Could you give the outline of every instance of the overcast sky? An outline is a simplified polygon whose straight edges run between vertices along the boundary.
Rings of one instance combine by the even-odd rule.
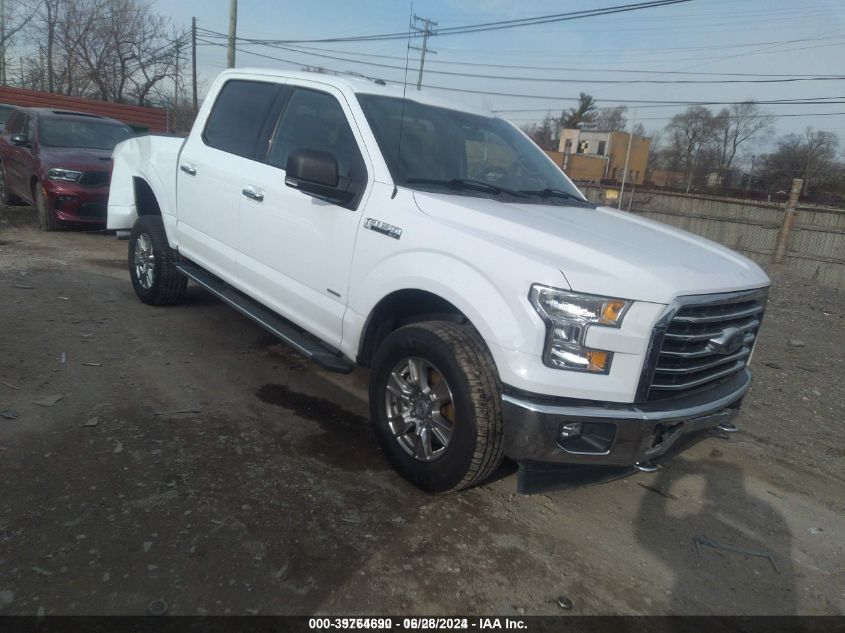
[[[431,37],[428,45],[438,53],[428,56],[424,84],[491,92],[491,96],[444,92],[454,98],[494,109],[535,110],[503,114],[519,124],[541,118],[547,108],[557,113],[582,91],[593,94],[604,107],[630,100],[730,101],[751,98],[762,100],[841,96],[845,102],[845,80],[744,84],[592,84],[586,80],[676,79],[717,80],[742,78],[729,76],[673,75],[667,71],[769,74],[845,74],[845,3],[841,0],[694,0],[688,3],[608,16],[483,33]],[[238,36],[250,38],[304,39],[389,33],[407,30],[411,3],[398,0],[339,1],[239,0]],[[413,13],[436,20],[440,28],[625,4],[630,0],[587,0],[581,2],[492,0],[414,0]],[[270,66],[293,69],[308,64],[341,71],[354,71],[401,83],[404,71],[255,46],[239,46],[237,66]],[[159,0],[159,9],[178,27],[188,27],[194,14],[201,28],[222,32],[227,31],[229,0],[182,0],[176,3]],[[845,133],[845,114],[819,117],[822,113],[845,112],[845,105],[766,105],[770,113],[810,115],[778,118],[776,125],[778,134],[803,130],[806,126]],[[320,44],[326,54],[403,67],[407,42],[401,41]],[[223,46],[201,45],[198,50],[199,75],[207,84],[226,65],[226,50]],[[637,116],[650,132],[661,128],[680,107],[638,107]],[[455,65],[442,62],[464,62],[526,66],[551,66],[562,70],[551,71]],[[457,77],[427,72],[436,70],[494,75],[490,78]],[[408,82],[415,82],[420,54],[411,50]],[[507,76],[556,78],[567,82],[517,81]],[[284,58],[291,64],[251,55],[248,51]],[[608,72],[604,69],[647,70],[647,74]],[[532,95],[529,99],[509,96],[504,93]],[[363,57],[349,53],[365,53],[385,57]],[[629,105],[629,120],[635,106]]]

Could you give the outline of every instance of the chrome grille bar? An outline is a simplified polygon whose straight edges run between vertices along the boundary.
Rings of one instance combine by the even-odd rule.
[[[735,354],[728,356],[721,356],[708,362],[699,364],[692,364],[675,367],[666,367],[658,365],[655,371],[660,374],[673,374],[680,375],[697,373],[733,361],[746,358],[751,352],[751,347],[744,347],[741,351]],[[713,357],[712,351],[708,356]]]
[[[714,384],[720,384],[745,368],[754,347],[765,309],[768,288],[740,292],[680,297],[666,311],[655,329],[647,363],[637,393],[638,401],[646,402],[684,396],[687,392],[696,393]],[[737,342],[739,333],[743,337]]]
[[[677,315],[673,321],[683,323],[707,323],[722,322],[731,320],[735,320],[761,313],[763,310],[763,306],[757,305],[731,313],[727,313],[697,316],[699,315]]]

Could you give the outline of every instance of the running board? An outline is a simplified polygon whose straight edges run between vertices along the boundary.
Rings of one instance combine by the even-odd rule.
[[[293,324],[224,282],[198,266],[184,261],[176,263],[176,268],[189,278],[240,312],[325,369],[342,373],[350,373],[354,368],[354,364],[339,351],[309,335]]]

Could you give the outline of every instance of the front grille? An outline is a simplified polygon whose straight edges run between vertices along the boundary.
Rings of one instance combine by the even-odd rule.
[[[83,173],[78,182],[80,185],[93,187],[106,185],[109,184],[110,177],[109,171],[92,171]]]
[[[655,330],[652,356],[646,370],[651,377],[643,384],[648,390],[640,396],[648,402],[687,395],[726,382],[747,366],[761,323],[768,289],[716,295],[706,295],[680,298]]]

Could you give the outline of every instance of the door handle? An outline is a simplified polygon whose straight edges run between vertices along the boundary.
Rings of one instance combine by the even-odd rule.
[[[242,190],[242,194],[248,198],[258,202],[263,202],[264,198],[264,194],[262,192],[258,191],[253,188],[249,187]]]
[[[196,169],[193,165],[186,163],[180,164],[180,170],[187,174],[193,176],[197,174]]]

